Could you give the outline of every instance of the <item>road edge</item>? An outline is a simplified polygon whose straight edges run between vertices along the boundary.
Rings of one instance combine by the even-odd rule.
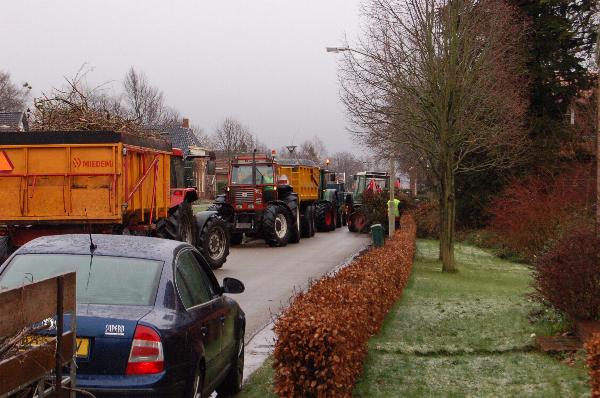
[[[274,330],[274,320],[272,320],[256,332],[244,346],[244,353],[245,357],[243,377],[243,383],[245,384],[250,376],[263,365],[266,359],[272,354],[276,338]],[[322,276],[329,276],[338,272],[350,264],[370,248],[372,244],[367,244],[366,246],[345,259],[339,264]],[[273,319],[276,319],[283,309],[282,307],[279,313],[274,315]]]

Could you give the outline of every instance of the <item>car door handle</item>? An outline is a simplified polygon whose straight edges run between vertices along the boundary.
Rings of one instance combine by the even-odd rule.
[[[222,324],[225,324],[226,317],[224,315],[220,317],[220,320]]]
[[[208,328],[207,326],[204,326],[200,327],[200,330],[203,337],[206,337],[208,333]]]

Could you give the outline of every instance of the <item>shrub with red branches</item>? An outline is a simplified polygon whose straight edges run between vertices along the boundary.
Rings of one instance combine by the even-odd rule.
[[[589,228],[579,228],[566,233],[554,248],[536,260],[534,264],[533,286],[535,290],[535,295],[544,302],[549,303],[558,310],[565,313],[573,319],[600,320],[600,265],[598,261],[598,243],[594,231]]]
[[[582,225],[586,225],[590,219],[591,205],[594,201],[595,190],[590,166],[580,165],[562,173],[557,176],[531,176],[522,180],[513,182],[493,204],[490,210],[492,217],[490,228],[496,235],[499,242],[511,250],[520,254],[527,260],[531,261],[551,249],[565,232]]]
[[[281,397],[350,397],[356,380],[362,370],[363,361],[367,353],[367,340],[379,330],[387,312],[401,295],[410,275],[415,248],[415,224],[410,215],[404,215],[401,221],[402,228],[381,248],[374,248],[334,275],[325,277],[317,282],[305,293],[299,294],[274,325],[278,338],[274,351],[275,391]]]

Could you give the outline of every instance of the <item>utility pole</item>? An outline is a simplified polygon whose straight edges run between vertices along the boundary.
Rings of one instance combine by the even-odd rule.
[[[392,156],[390,159],[389,194],[388,219],[389,225],[388,223],[389,229],[389,236],[392,237],[395,231],[395,208],[394,210],[395,204],[395,158]]]
[[[597,151],[596,156],[596,166],[597,176],[596,187],[597,191],[596,212],[596,225],[595,227],[597,240],[600,240],[600,26],[599,24],[596,47],[596,58],[597,64],[596,85],[597,119],[596,124],[597,134],[596,138],[597,140],[596,147]]]

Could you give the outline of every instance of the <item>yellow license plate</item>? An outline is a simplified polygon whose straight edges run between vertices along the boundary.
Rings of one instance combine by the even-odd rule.
[[[76,338],[76,358],[86,358],[89,356],[90,340],[87,338]],[[24,339],[23,344],[25,346],[38,346],[43,344],[53,339],[53,336],[29,336]]]

